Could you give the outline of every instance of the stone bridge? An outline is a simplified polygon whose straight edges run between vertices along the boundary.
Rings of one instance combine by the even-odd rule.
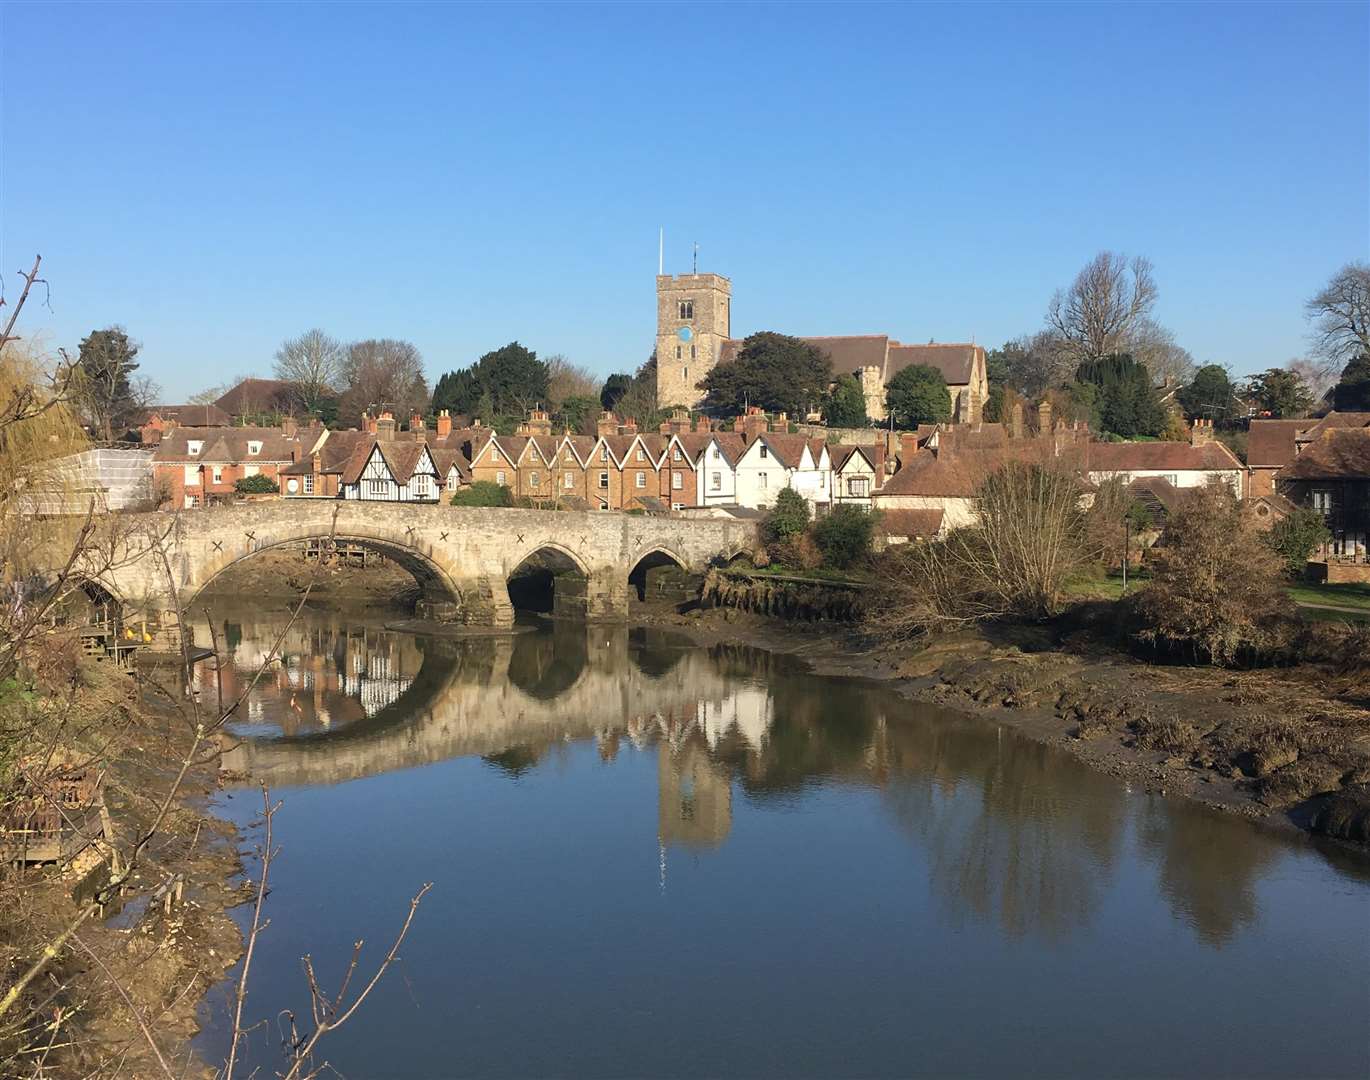
[[[698,520],[631,515],[624,513],[481,508],[343,501],[274,500],[186,512],[113,515],[112,565],[92,574],[124,607],[126,615],[159,615],[188,608],[197,594],[225,571],[262,551],[306,540],[330,537],[371,548],[410,570],[421,588],[420,615],[475,626],[510,627],[514,612],[507,583],[518,573],[537,572],[553,582],[555,611],[604,621],[627,617],[631,576],[640,588],[644,573],[664,566],[696,576],[713,564],[753,552],[757,543],[755,523],[730,519]]]

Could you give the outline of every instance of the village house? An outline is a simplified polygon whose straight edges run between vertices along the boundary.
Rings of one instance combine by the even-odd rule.
[[[873,498],[883,486],[886,478],[886,449],[883,443],[866,446],[847,446],[835,445],[829,448],[832,464],[831,502],[835,505],[853,505],[869,508],[873,505]]]
[[[1370,534],[1370,427],[1323,426],[1319,437],[1299,450],[1293,460],[1276,474],[1276,491],[1295,505],[1316,511],[1323,517],[1333,537],[1323,553],[1327,581],[1370,581],[1370,567],[1367,563],[1367,539]]]
[[[1096,484],[1115,478],[1127,484],[1144,477],[1161,477],[1178,489],[1203,487],[1215,479],[1224,482],[1239,496],[1243,496],[1245,468],[1226,446],[1214,440],[1211,420],[1197,420],[1192,424],[1190,442],[1082,442],[1078,444],[1084,455],[1083,469],[1087,479]]]
[[[156,405],[147,411],[139,428],[140,442],[145,446],[155,446],[160,442],[166,432],[178,426],[193,426],[204,428],[231,426],[230,416],[214,404],[188,405]]]
[[[720,506],[737,505],[736,464],[747,447],[742,434],[731,432],[714,432],[707,436],[696,457],[695,475],[696,479],[696,506]]]
[[[213,404],[230,418],[230,422],[236,424],[271,415],[289,415],[295,411],[293,385],[287,381],[274,379],[247,378],[242,380],[218,398]]]
[[[260,475],[278,483],[280,471],[295,463],[305,451],[295,425],[289,422],[284,428],[248,427],[175,427],[164,434],[152,457],[153,483],[160,503],[176,508],[203,506],[233,495],[239,480]]]

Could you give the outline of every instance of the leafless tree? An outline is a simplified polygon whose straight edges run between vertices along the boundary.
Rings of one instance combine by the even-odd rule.
[[[410,342],[392,339],[370,339],[348,345],[342,364],[341,375],[346,387],[340,403],[340,415],[349,422],[357,422],[362,411],[373,406],[385,405],[395,408],[401,416],[413,410],[425,411],[430,401],[420,351]]]
[[[1184,384],[1192,378],[1196,366],[1192,355],[1178,344],[1172,331],[1160,325],[1150,318],[1141,318],[1136,321],[1121,342],[1120,351],[1128,353],[1136,360],[1146,366],[1155,380],[1171,385]]]
[[[1006,343],[1001,351],[1007,367],[1007,380],[1009,385],[1030,398],[1036,399],[1049,387],[1069,382],[1078,363],[1066,349],[1060,336],[1052,330],[1042,330],[1035,334],[1021,336]]]
[[[209,387],[189,396],[186,403],[194,405],[213,405],[235,384],[230,382]]]
[[[1343,365],[1337,359],[1306,357],[1295,357],[1286,363],[1285,368],[1300,378],[1308,388],[1313,397],[1318,400],[1322,399],[1330,388],[1336,384]]]
[[[1077,362],[1096,359],[1121,351],[1137,323],[1149,315],[1158,295],[1150,262],[1142,257],[1129,259],[1124,255],[1104,250],[1082,269],[1069,288],[1054,295],[1048,309],[1047,324],[1059,337],[1066,352]]]
[[[554,407],[573,397],[598,397],[600,382],[586,369],[574,364],[563,355],[557,354],[545,359],[548,370],[548,403]]]
[[[1332,362],[1338,370],[1357,355],[1370,355],[1370,264],[1358,261],[1346,264],[1335,274],[1324,288],[1305,304],[1306,314],[1312,324],[1312,347],[1315,354]]]
[[[283,343],[275,355],[275,373],[277,378],[292,383],[297,403],[303,410],[311,412],[317,410],[322,400],[332,395],[341,374],[344,352],[340,343],[320,329],[315,328]]]

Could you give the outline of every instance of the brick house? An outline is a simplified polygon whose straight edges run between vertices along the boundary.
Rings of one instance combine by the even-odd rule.
[[[148,410],[139,429],[140,442],[146,446],[154,446],[160,443],[166,432],[178,426],[193,426],[201,428],[224,427],[231,426],[231,417],[216,405],[188,405],[157,405]]]
[[[201,506],[234,496],[236,481],[260,474],[278,483],[281,470],[295,463],[303,455],[302,442],[292,424],[287,429],[258,427],[206,428],[178,426],[165,432],[153,456],[153,484],[161,504],[177,508]]]
[[[1320,437],[1306,445],[1276,476],[1277,492],[1296,505],[1318,511],[1323,517],[1333,537],[1324,554],[1328,560],[1362,565],[1367,562],[1367,542],[1370,537],[1370,427],[1329,426],[1323,428]]]

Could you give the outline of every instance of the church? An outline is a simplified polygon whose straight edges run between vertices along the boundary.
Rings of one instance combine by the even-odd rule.
[[[658,311],[656,349],[659,407],[698,406],[703,396],[697,385],[717,363],[733,360],[742,347],[742,340],[730,337],[731,282],[718,274],[695,273],[657,276]],[[989,391],[984,347],[966,343],[909,345],[883,334],[866,335],[799,337],[820,349],[831,358],[834,375],[850,374],[856,377],[865,395],[867,416],[874,421],[886,419],[885,387],[898,372],[911,365],[930,365],[941,371],[949,388],[953,421],[978,422]]]

